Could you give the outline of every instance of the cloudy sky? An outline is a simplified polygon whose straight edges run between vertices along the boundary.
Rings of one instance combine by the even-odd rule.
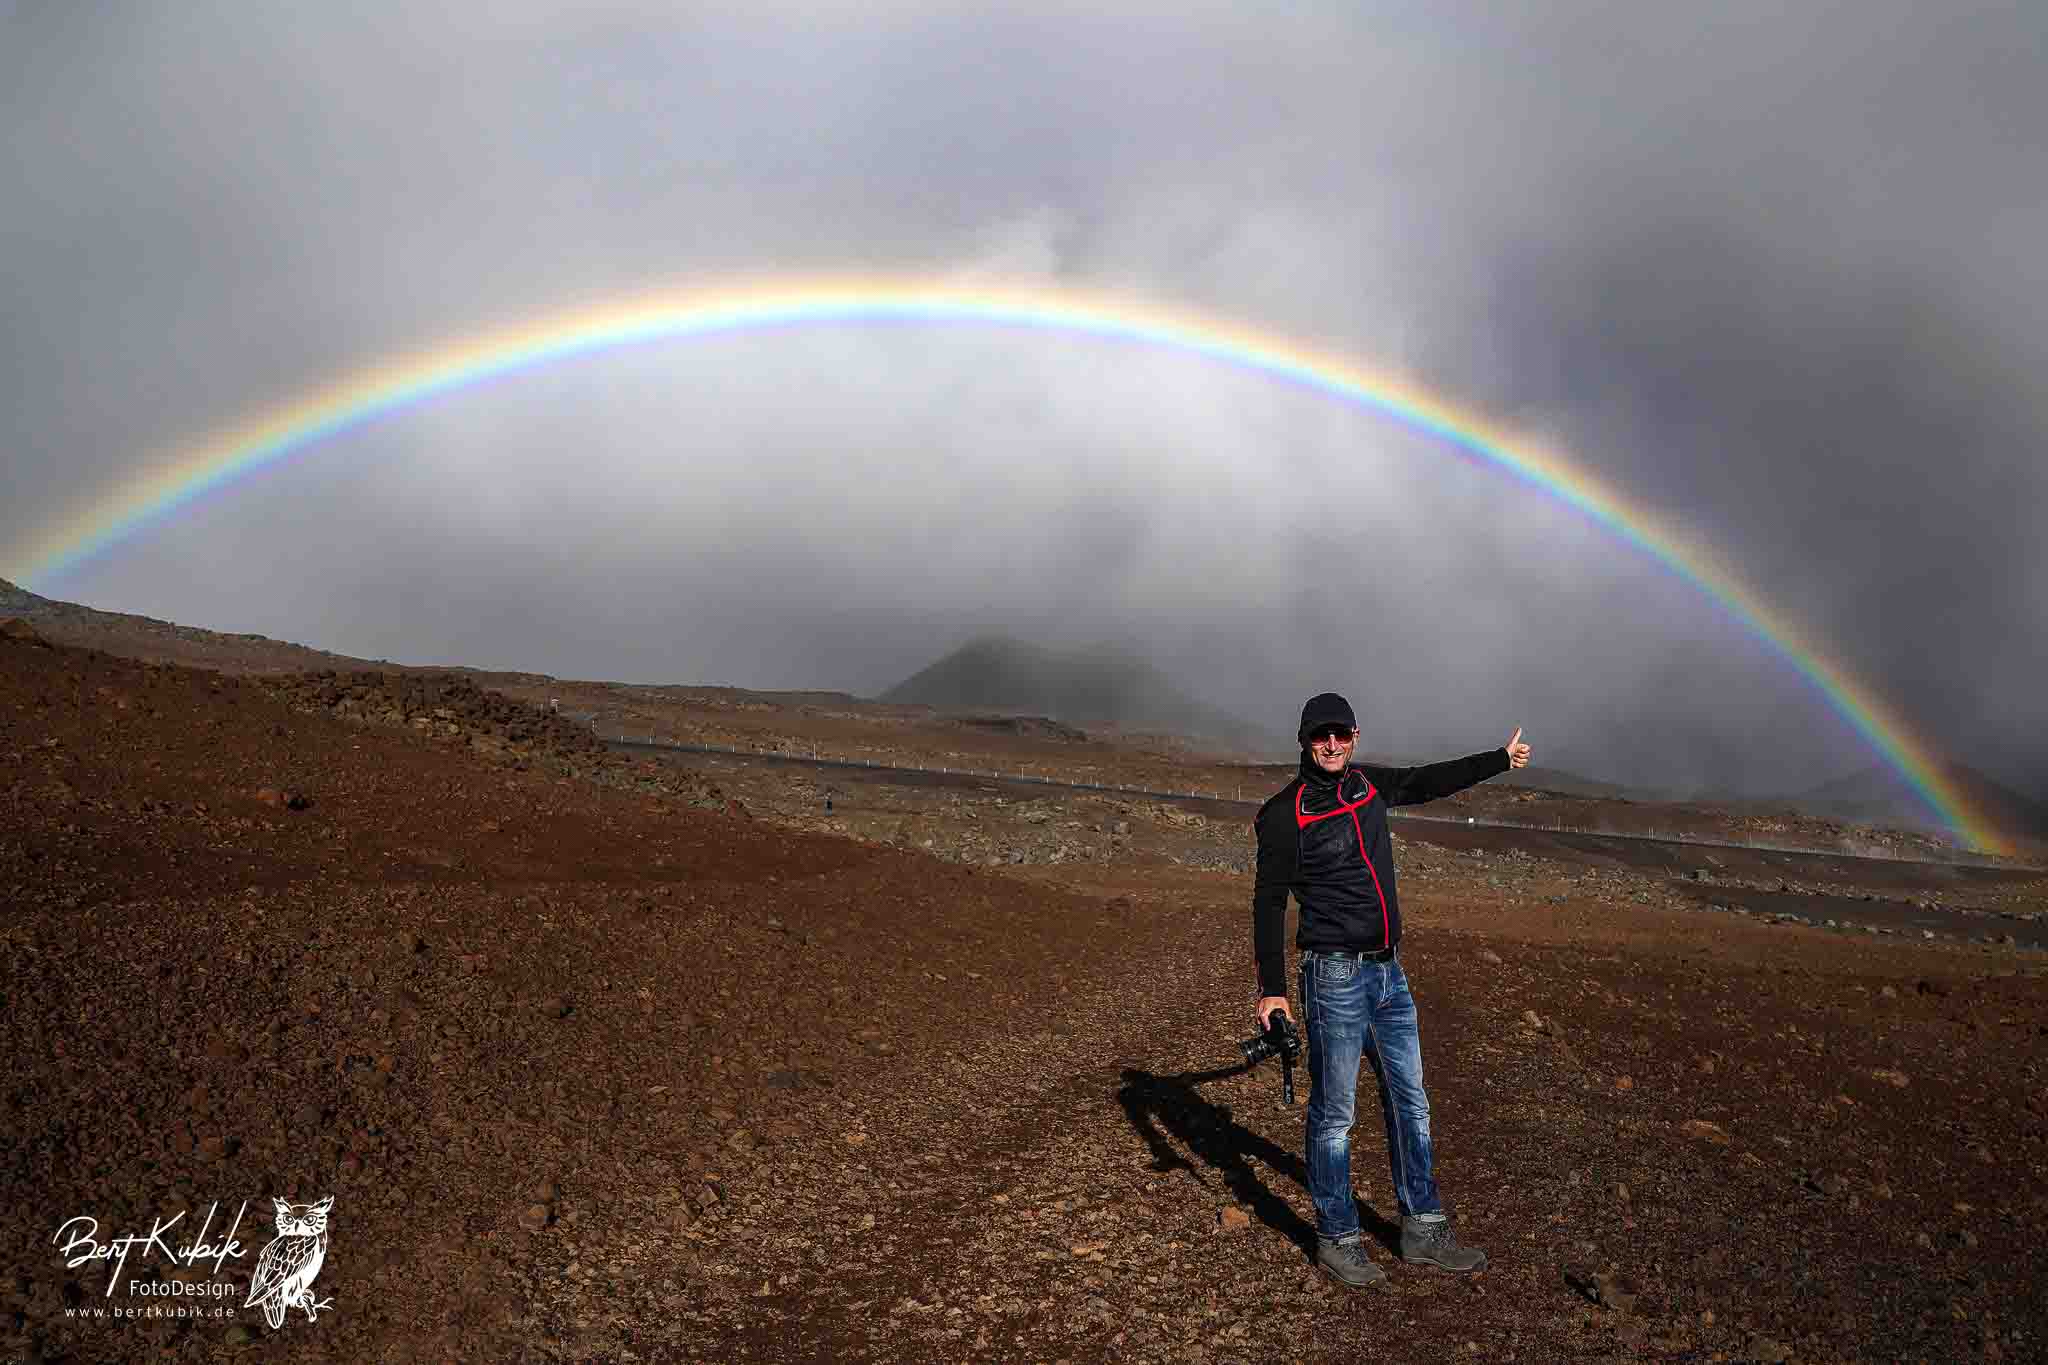
[[[26,548],[212,431],[384,358],[552,313],[663,290],[850,275],[1112,294],[1203,314],[1419,379],[1455,403],[1547,440],[1607,485],[1716,549],[1752,589],[1949,752],[2036,793],[2048,768],[2041,679],[2048,674],[2048,7],[1894,2],[1472,5],[647,4],[0,4],[0,573],[48,595],[365,655],[640,680],[881,690],[975,633],[1140,644],[1201,698],[1285,729],[1306,692],[1336,686],[1359,703],[1371,747],[1420,755],[1493,745],[1522,724],[1546,761],[1671,789],[1795,790],[1869,765],[1872,755],[1782,660],[1696,590],[1552,499],[1357,408],[1178,352],[961,324],[807,327],[644,346],[481,384],[314,446],[53,577]]]

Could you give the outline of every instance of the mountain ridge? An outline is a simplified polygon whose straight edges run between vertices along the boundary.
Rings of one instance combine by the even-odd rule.
[[[993,633],[976,637],[871,700],[979,716],[975,724],[1039,718],[1061,725],[1111,729],[1123,738],[1162,736],[1169,752],[1205,748],[1220,758],[1265,766],[1294,751],[1294,738],[1189,697],[1169,676],[1134,651],[1112,644],[1062,652]],[[0,620],[19,617],[51,640],[136,658],[254,675],[372,668],[473,674],[481,681],[538,684],[552,680],[547,675],[477,669],[461,665],[407,665],[343,655],[254,633],[224,632],[43,597],[0,577]],[[1693,796],[1690,800],[1760,810],[1779,806],[1846,822],[1928,830],[1936,827],[1921,796],[1898,774],[1875,766],[1796,792],[1765,798]],[[1999,834],[2023,844],[2048,844],[2048,804],[2014,790],[1964,763],[1943,763],[1940,773]],[[1686,801],[1563,771],[1531,770],[1502,780],[1570,794],[1635,801]],[[718,689],[795,705],[860,701],[840,692],[765,693],[749,689]]]

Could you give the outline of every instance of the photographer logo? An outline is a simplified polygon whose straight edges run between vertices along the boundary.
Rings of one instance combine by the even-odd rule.
[[[236,1306],[235,1263],[252,1254],[239,1235],[249,1207],[244,1200],[223,1231],[215,1235],[221,1204],[211,1203],[191,1240],[178,1241],[190,1210],[153,1218],[148,1230],[101,1238],[98,1219],[85,1214],[62,1221],[52,1239],[67,1270],[104,1262],[109,1270],[104,1298],[112,1299],[125,1280],[124,1298],[172,1301],[101,1308],[82,1304],[65,1310],[67,1316],[82,1318],[234,1318],[239,1309],[261,1307],[272,1329],[282,1328],[288,1308],[301,1308],[310,1323],[334,1300],[316,1298],[312,1286],[325,1261],[329,1241],[327,1220],[334,1201],[332,1195],[315,1203],[297,1204],[273,1198],[276,1235],[258,1254],[246,1301]],[[140,1273],[155,1262],[169,1267],[167,1273],[151,1277]],[[138,1258],[132,1272],[129,1263],[132,1254]]]

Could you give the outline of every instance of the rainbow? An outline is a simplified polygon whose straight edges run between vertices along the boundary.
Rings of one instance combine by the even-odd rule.
[[[1410,428],[1570,506],[1697,588],[1797,671],[1959,838],[1980,851],[2004,854],[2014,851],[1994,820],[1945,774],[1933,750],[1883,698],[1826,658],[1821,644],[1777,612],[1710,550],[1535,440],[1512,433],[1396,376],[1255,329],[1142,301],[1061,291],[903,281],[831,280],[652,295],[547,316],[386,360],[254,416],[183,450],[9,556],[25,564],[28,584],[46,583],[238,477],[388,414],[491,379],[638,344],[769,328],[880,322],[953,323],[1028,330],[1152,347],[1249,372],[1341,401]]]

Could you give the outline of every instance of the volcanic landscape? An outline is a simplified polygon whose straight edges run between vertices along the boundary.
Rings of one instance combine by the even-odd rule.
[[[2048,1358],[2048,875],[2021,860],[1954,860],[1923,836],[1750,811],[1663,807],[1493,782],[1396,823],[1443,1189],[1461,1231],[1492,1263],[1468,1278],[1403,1265],[1382,1246],[1390,1288],[1351,1294],[1314,1270],[1298,1107],[1285,1106],[1276,1062],[1245,1072],[1235,1042],[1252,1034],[1249,816],[1286,769],[1214,760],[1170,739],[831,695],[650,687],[365,664],[252,638],[54,610],[0,628],[0,896],[5,942],[4,1360],[655,1361],[2023,1360]],[[245,1299],[273,1204],[333,1199],[319,1310],[272,1329]],[[114,1283],[105,1258],[67,1267],[59,1226],[89,1216],[104,1240],[186,1213],[176,1241],[218,1203],[215,1238],[246,1201],[242,1255],[181,1266],[139,1245]],[[1355,1179],[1369,1233],[1392,1235],[1382,1133],[1368,1102],[1354,1136]],[[232,1317],[113,1317],[178,1303],[236,1306]]]

